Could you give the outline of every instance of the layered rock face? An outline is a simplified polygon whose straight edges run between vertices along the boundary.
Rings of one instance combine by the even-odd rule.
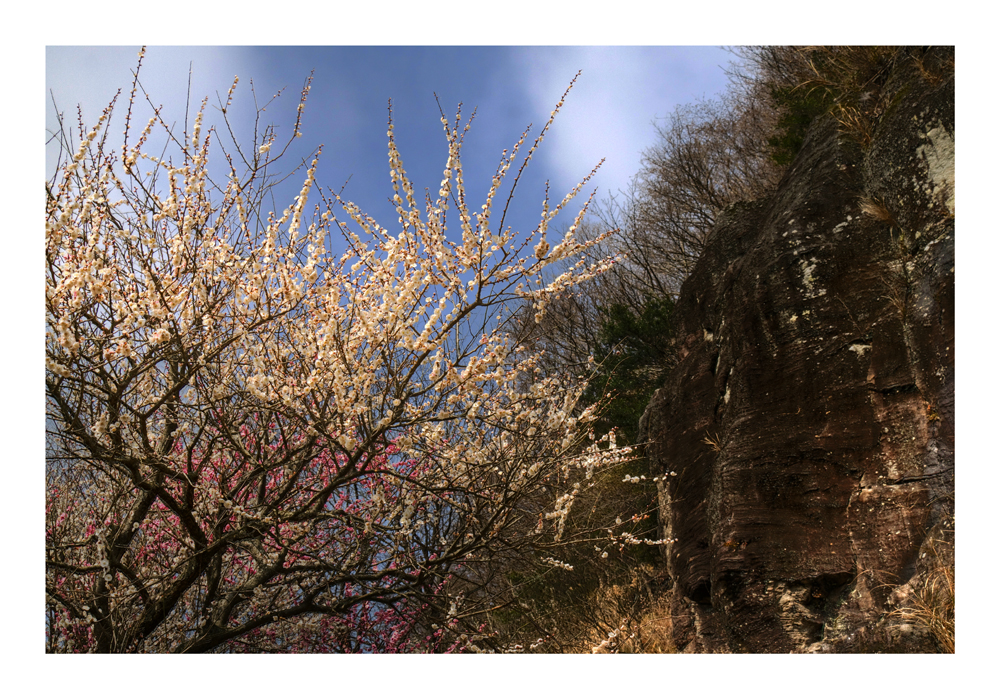
[[[670,590],[675,645],[688,652],[753,652],[942,651],[939,639],[911,613],[924,602],[936,569],[954,564],[954,74],[928,75],[924,66],[900,59],[882,93],[893,96],[864,147],[829,117],[814,124],[803,148],[774,196],[729,210],[714,230],[703,256],[684,285],[677,305],[679,362],[651,402],[643,419],[652,474],[660,477],[660,513]],[[944,65],[954,52],[933,51],[927,59]]]

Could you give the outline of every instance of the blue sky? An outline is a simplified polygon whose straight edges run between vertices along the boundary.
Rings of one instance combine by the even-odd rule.
[[[377,4],[301,3],[233,10],[232,3],[174,1],[169,7],[126,0],[104,0],[97,6],[55,0],[19,6],[15,30],[0,49],[5,59],[5,107],[0,113],[10,162],[27,163],[25,169],[6,167],[4,196],[12,241],[2,286],[9,299],[30,298],[28,303],[8,304],[13,329],[3,356],[15,370],[5,411],[11,434],[35,434],[14,450],[12,478],[13,505],[5,510],[7,524],[30,522],[35,535],[12,537],[12,559],[33,562],[29,594],[21,577],[10,576],[11,592],[30,600],[14,609],[15,666],[28,680],[47,670],[30,645],[19,641],[40,632],[36,610],[42,609],[42,510],[29,493],[41,493],[43,451],[42,336],[40,332],[42,294],[36,273],[43,261],[41,218],[44,196],[37,183],[51,175],[38,134],[47,117],[50,86],[69,115],[78,101],[94,118],[117,86],[127,87],[139,42],[151,45],[142,71],[148,88],[166,105],[186,90],[188,61],[194,61],[194,96],[224,91],[235,73],[260,85],[288,85],[287,108],[293,110],[301,79],[315,66],[317,73],[303,145],[326,144],[321,183],[339,185],[341,174],[353,172],[351,196],[361,201],[362,155],[350,156],[351,143],[334,142],[331,129],[314,130],[334,120],[318,108],[322,91],[344,88],[344,94],[368,96],[367,103],[340,101],[339,130],[369,122],[368,136],[359,140],[359,149],[378,147],[373,177],[383,183],[370,196],[383,198],[387,174],[384,132],[385,100],[394,97],[400,138],[411,128],[426,129],[427,138],[401,144],[408,167],[415,166],[423,142],[439,163],[443,140],[431,91],[437,90],[447,111],[460,99],[481,109],[471,136],[489,169],[529,121],[539,128],[570,77],[579,67],[585,70],[532,171],[555,180],[566,162],[573,178],[584,175],[599,158],[607,156],[599,197],[622,186],[634,172],[638,151],[653,143],[652,118],[716,89],[692,76],[697,64],[689,61],[674,69],[635,56],[632,70],[615,69],[607,48],[575,49],[570,45],[911,44],[958,44],[960,229],[969,233],[958,247],[959,341],[962,348],[958,370],[960,459],[976,476],[959,480],[964,553],[987,546],[990,482],[996,477],[990,397],[995,393],[992,360],[991,286],[1000,249],[994,230],[993,90],[985,89],[995,78],[992,26],[973,5],[918,5],[902,13],[897,5],[859,0],[806,4],[792,0],[757,3],[727,0],[706,4],[622,0],[601,8],[523,0],[509,0],[500,8],[466,6],[385,0]],[[236,44],[415,44],[568,45],[560,51],[521,48],[522,55],[549,51],[552,60],[528,75],[511,91],[496,65],[464,61],[427,70],[461,89],[458,95],[436,84],[406,96],[403,89],[386,95],[357,76],[351,64],[302,60],[290,74],[256,50],[234,48]],[[649,656],[596,670],[590,657],[535,657],[515,665],[465,665],[470,679],[485,670],[500,681],[476,686],[484,697],[588,687],[591,694],[627,691],[662,683],[662,659]],[[809,683],[811,669],[788,658],[730,657],[718,678],[724,688],[739,691],[757,684],[778,690]],[[952,670],[970,669],[988,648],[985,617],[963,608],[960,656],[940,659]],[[257,690],[284,680],[279,672],[261,673],[259,658],[233,658],[235,673],[198,672],[199,682],[217,676],[231,687]],[[668,683],[673,690],[704,690],[704,657],[678,657]],[[989,580],[988,558],[960,554],[959,575],[964,580]],[[381,73],[402,86],[419,65],[399,61],[382,65]],[[877,674],[839,657],[870,684],[890,689],[900,672]],[[921,673],[925,692],[948,689],[953,672]],[[93,45],[62,62],[52,57],[49,46]],[[373,673],[338,673],[338,688],[350,678],[370,692]],[[896,669],[920,674],[928,659],[899,657]],[[145,683],[148,696],[175,696],[173,684]],[[397,659],[413,674],[426,672],[427,658]],[[540,192],[534,187],[524,190],[532,220],[537,212]],[[835,696],[841,686],[810,684],[817,696]],[[702,66],[709,72],[729,59],[721,50]],[[328,658],[308,684],[328,683]],[[101,688],[83,683],[76,693],[96,697]],[[127,679],[142,680],[149,664],[141,670],[124,670]],[[410,98],[428,100],[411,112],[402,110]],[[969,148],[978,133],[986,136],[984,147]],[[495,132],[487,117],[506,122]],[[198,45],[181,51],[155,46]],[[466,155],[467,168],[474,156],[471,139]],[[500,69],[517,64],[501,56]],[[605,124],[616,123],[613,138]],[[576,129],[572,120],[589,121]]]
[[[626,188],[640,166],[641,152],[656,143],[654,120],[670,113],[676,106],[719,94],[728,84],[724,69],[735,56],[718,47],[148,47],[139,78],[155,104],[163,104],[167,121],[183,123],[189,70],[193,106],[209,95],[206,121],[221,125],[217,94],[224,96],[235,75],[241,77],[231,111],[245,135],[250,133],[254,112],[250,80],[260,104],[284,88],[283,96],[263,115],[288,136],[303,80],[315,70],[302,131],[282,170],[287,170],[322,142],[324,149],[317,175],[320,184],[337,188],[350,178],[345,194],[391,229],[392,216],[385,203],[389,188],[386,130],[388,100],[392,100],[396,138],[407,170],[419,189],[436,189],[447,152],[435,94],[450,119],[461,101],[464,116],[478,110],[463,151],[464,176],[475,206],[479,205],[504,148],[510,148],[529,123],[536,135],[576,72],[583,72],[518,188],[511,223],[529,231],[537,222],[546,180],[551,181],[551,197],[557,201],[602,159],[606,160],[586,193],[596,188],[598,201]],[[123,92],[112,127],[113,140],[121,130],[139,46],[46,48],[47,129],[56,126],[52,99],[73,124],[78,104],[88,125],[94,122],[119,87]],[[280,209],[289,204],[302,179],[296,176],[285,189],[287,200],[275,202]],[[132,122],[141,128],[150,112],[146,105],[138,106]],[[50,174],[56,155],[51,147],[45,156]]]

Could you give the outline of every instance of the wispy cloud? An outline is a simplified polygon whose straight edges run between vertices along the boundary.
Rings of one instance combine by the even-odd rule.
[[[653,118],[666,116],[678,105],[713,96],[725,88],[726,78],[722,68],[730,58],[722,49],[710,47],[555,47],[524,49],[511,54],[527,78],[524,89],[535,110],[551,110],[559,96],[579,69],[582,73],[540,155],[547,170],[558,176],[554,184],[564,189],[579,180],[603,157],[606,161],[595,181],[600,188],[599,199],[624,189],[639,169],[641,153],[657,141]]]
[[[254,112],[249,82],[253,78],[258,105],[266,103],[277,89],[286,88],[285,96],[262,116],[262,126],[273,119],[286,135],[303,80],[314,67],[317,75],[305,114],[303,135],[282,167],[290,167],[319,143],[325,143],[319,181],[336,188],[351,176],[346,194],[376,216],[384,205],[388,171],[385,138],[386,100],[391,96],[397,112],[397,136],[410,172],[420,187],[433,185],[441,178],[443,137],[433,96],[436,91],[448,115],[463,100],[467,116],[476,105],[480,112],[464,153],[469,193],[474,201],[482,199],[503,148],[509,148],[529,121],[535,136],[577,70],[583,73],[520,185],[516,210],[531,211],[523,221],[512,213],[507,222],[528,229],[536,223],[544,178],[552,182],[551,196],[557,201],[603,158],[607,159],[593,182],[601,200],[625,188],[638,170],[642,151],[655,143],[654,118],[667,116],[676,106],[722,90],[727,82],[721,67],[730,58],[722,49],[707,47],[412,47],[149,47],[140,78],[156,105],[164,104],[167,123],[183,125],[189,70],[192,65],[190,120],[204,96],[211,97],[207,123],[221,126],[215,94],[224,94],[236,73],[241,77],[231,113],[240,143],[251,142]],[[72,127],[76,124],[76,103],[82,103],[84,123],[91,126],[119,87],[124,91],[109,132],[113,141],[124,127],[125,106],[139,47],[50,47],[47,51],[46,80]],[[141,130],[152,110],[141,104],[133,115],[132,129]],[[47,173],[54,172],[55,150],[46,149]],[[47,127],[54,128],[54,111],[48,106]]]

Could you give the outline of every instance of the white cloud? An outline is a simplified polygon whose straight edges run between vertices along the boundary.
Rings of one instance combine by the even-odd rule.
[[[606,160],[594,182],[600,187],[599,200],[624,188],[639,169],[641,152],[655,143],[654,117],[665,117],[678,105],[713,96],[724,88],[727,81],[722,68],[728,61],[728,55],[717,48],[632,47],[561,47],[557,48],[527,48],[515,53],[518,71],[526,76],[525,91],[534,111],[549,113],[578,69],[582,73],[559,115],[539,155],[547,172],[552,172],[554,189],[563,191],[585,176],[602,157]]]

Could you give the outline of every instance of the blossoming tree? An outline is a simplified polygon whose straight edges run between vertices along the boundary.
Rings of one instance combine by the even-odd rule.
[[[462,649],[475,642],[485,598],[474,593],[486,583],[482,563],[516,552],[559,565],[545,548],[558,541],[579,484],[627,455],[589,432],[595,409],[578,407],[586,377],[539,377],[533,369],[539,358],[520,347],[510,318],[526,302],[540,318],[553,298],[611,264],[575,262],[590,244],[575,237],[586,203],[566,233],[551,241],[549,224],[579,193],[586,180],[553,207],[546,201],[537,227],[529,235],[503,228],[507,202],[500,190],[526,139],[526,132],[501,160],[484,203],[476,210],[467,202],[460,153],[469,122],[442,120],[447,152],[439,191],[419,206],[394,141],[390,111],[387,152],[397,220],[392,231],[313,182],[317,160],[312,158],[298,196],[282,214],[267,212],[262,205],[280,149],[271,128],[248,150],[219,144],[226,131],[204,126],[204,102],[189,133],[175,133],[157,112],[137,136],[127,127],[121,149],[107,144],[111,104],[93,129],[85,129],[47,189],[46,232],[47,499],[46,534],[47,649],[51,652],[398,651]],[[168,159],[146,153],[151,136],[162,131],[176,154]],[[218,149],[228,177],[219,179],[208,166]],[[551,118],[521,161],[524,168],[551,122]],[[556,262],[566,271],[553,278],[542,271]],[[226,126],[235,83],[221,109]]]

